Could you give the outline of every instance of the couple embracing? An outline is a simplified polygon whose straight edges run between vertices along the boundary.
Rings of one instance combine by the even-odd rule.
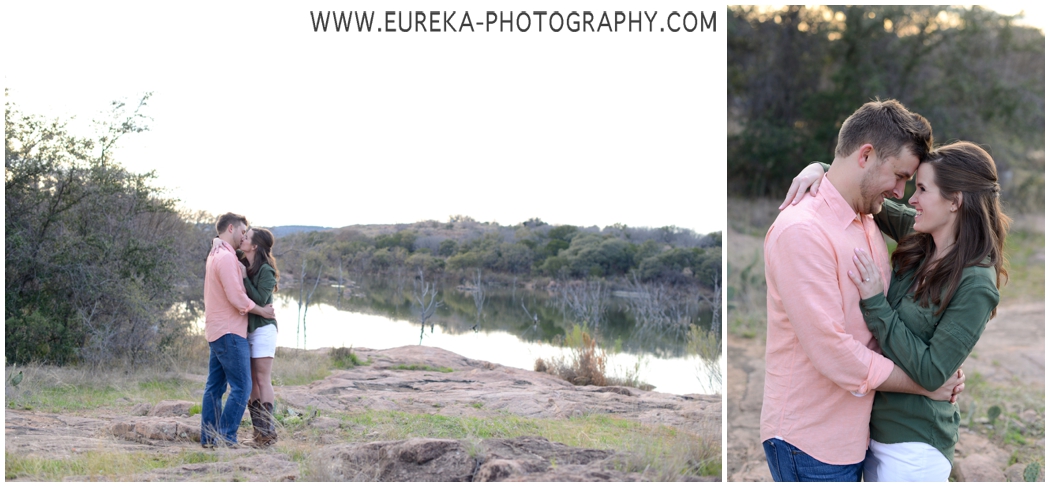
[[[960,368],[980,337],[999,302],[999,289],[1007,276],[1003,251],[1009,220],[1001,211],[996,167],[990,155],[974,143],[958,142],[935,148],[929,121],[893,100],[866,103],[842,123],[832,164],[810,164],[793,182],[781,212],[767,233],[764,246],[767,288],[767,338],[765,384],[760,435],[774,481],[880,481],[948,481],[961,417],[954,398],[963,391],[965,378]],[[907,207],[884,198],[903,198],[905,182],[914,176],[916,189]],[[883,232],[898,243],[890,257]]]
[[[277,288],[278,272],[272,252],[274,237],[270,231],[261,228],[249,229],[246,217],[232,213],[225,213],[216,222],[217,237],[207,258],[204,288],[205,316],[205,334],[210,350],[208,377],[203,396],[201,419],[201,445],[207,448],[216,446],[237,447],[237,433],[245,408],[249,409],[254,429],[253,446],[270,446],[278,440],[274,419],[274,393],[270,377],[276,347],[277,327],[272,305],[273,293]],[[230,391],[224,406],[222,399],[228,384]]]

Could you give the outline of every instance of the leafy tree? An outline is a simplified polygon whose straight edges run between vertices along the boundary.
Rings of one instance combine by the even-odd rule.
[[[114,101],[110,120],[99,122],[100,135],[85,138],[68,132],[65,122],[24,114],[7,101],[5,116],[5,354],[10,364],[35,360],[62,364],[83,359],[95,363],[116,359],[135,361],[147,360],[187,329],[197,311],[204,260],[210,241],[206,215],[183,215],[176,211],[174,200],[163,198],[159,189],[153,186],[154,173],[136,174],[125,170],[114,158],[115,144],[125,136],[147,130],[147,118],[142,112],[149,98],[148,94],[134,107]]]

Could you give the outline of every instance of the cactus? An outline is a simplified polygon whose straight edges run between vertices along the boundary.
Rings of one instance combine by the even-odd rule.
[[[1024,471],[1023,475],[1026,482],[1036,482],[1041,469],[1039,463],[1033,462],[1027,465]]]
[[[998,406],[991,406],[988,410],[988,418],[990,422],[994,423],[996,419],[1000,416],[1001,412],[1001,408]]]

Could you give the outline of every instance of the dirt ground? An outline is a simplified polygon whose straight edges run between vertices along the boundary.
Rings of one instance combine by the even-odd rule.
[[[583,414],[605,414],[649,424],[670,426],[683,431],[718,439],[722,414],[720,396],[667,394],[622,387],[574,386],[550,375],[469,359],[438,348],[409,346],[386,350],[354,349],[360,358],[370,364],[347,370],[337,370],[324,379],[302,386],[274,387],[280,403],[297,409],[318,411],[308,420],[309,426],[284,442],[313,441],[320,455],[347,456],[340,448],[401,452],[393,456],[410,456],[402,442],[344,443],[334,431],[348,426],[328,414],[337,412],[394,411],[451,416],[492,417],[509,414],[530,418],[569,418]],[[118,452],[154,454],[165,456],[194,455],[204,451],[199,444],[200,416],[187,414],[193,401],[171,401],[164,412],[161,405],[118,404],[110,408],[61,414],[11,409],[5,409],[5,453],[44,459],[68,459],[82,455]],[[211,450],[217,457],[177,466],[152,470],[127,480],[193,481],[209,480],[281,481],[301,479],[301,463],[278,450],[222,449]],[[507,454],[497,458],[477,457],[477,465],[507,470],[506,475],[486,478],[491,481],[512,475],[536,475],[521,480],[644,480],[644,476],[618,473],[612,453],[598,455],[607,462],[573,469],[566,464],[586,451],[552,443],[539,450],[522,453],[524,460]],[[412,451],[429,451],[438,446],[462,457],[463,446],[447,440],[408,441]],[[365,472],[374,480],[400,480],[398,473],[415,466],[385,466],[382,472]],[[362,478],[361,465],[350,467],[354,474],[335,472],[332,478]],[[433,370],[398,370],[397,364],[422,364]],[[91,475],[62,480],[115,480]],[[241,440],[249,438],[251,428],[241,427]],[[508,442],[542,443],[547,440],[525,439]],[[420,477],[415,480],[449,480],[442,477]],[[490,450],[513,448],[494,444]],[[205,377],[194,377],[203,385]],[[558,469],[543,467],[557,463]],[[453,372],[435,371],[446,368]]]
[[[983,380],[990,383],[1007,384],[1020,388],[1031,388],[1030,394],[1043,398],[1045,389],[1045,302],[1017,302],[1000,306],[996,318],[990,321],[970,358],[962,366],[970,378],[978,372]],[[764,333],[755,338],[745,338],[729,333],[727,345],[727,459],[726,472],[729,481],[772,481],[759,438],[759,424],[764,383]],[[1013,451],[996,445],[983,435],[964,428],[960,432],[960,441],[956,448],[956,460],[952,475],[955,480],[1021,481],[1024,464],[1010,465]],[[1025,410],[1020,412],[1019,429],[1043,424],[1042,411]],[[1040,438],[1034,447],[1046,448]]]

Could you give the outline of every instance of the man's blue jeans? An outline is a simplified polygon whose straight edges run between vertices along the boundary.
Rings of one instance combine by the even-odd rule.
[[[860,482],[863,467],[863,461],[852,465],[833,465],[820,462],[791,444],[779,439],[773,438],[763,442],[768,465],[775,482],[837,481],[844,482]]]
[[[201,418],[201,444],[206,446],[210,444],[222,444],[218,437],[229,443],[237,443],[237,433],[252,387],[251,382],[249,345],[247,339],[231,333],[225,335],[210,343],[209,373],[203,396]],[[229,384],[230,392],[224,408],[222,402],[222,396]]]

